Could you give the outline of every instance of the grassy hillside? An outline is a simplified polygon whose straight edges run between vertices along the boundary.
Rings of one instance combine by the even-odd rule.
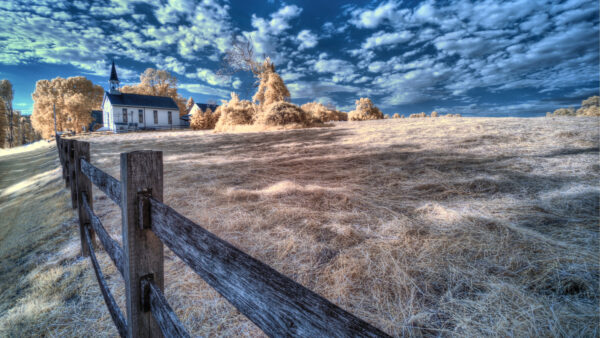
[[[106,327],[106,334],[110,334],[112,329],[108,312],[104,309],[100,292],[95,290],[93,273],[90,269],[90,263],[78,257],[79,251],[78,233],[75,213],[71,208],[70,195],[64,187],[54,144],[41,141],[33,145],[1,151],[0,159],[0,337],[49,336],[79,336],[89,322],[97,322]]]
[[[432,118],[339,123],[330,128],[254,133],[218,134],[197,131],[144,133],[100,136],[86,139],[92,143],[92,162],[119,178],[119,152],[143,149],[164,151],[165,201],[187,217],[353,313],[393,335],[542,336],[598,336],[599,263],[598,213],[600,196],[599,135],[596,118],[516,119]],[[19,196],[30,196],[28,210],[57,210],[59,216],[40,211],[40,217],[49,217],[45,228],[52,238],[21,237],[21,247],[1,252],[14,258],[2,268],[16,278],[28,278],[30,284],[45,278],[49,270],[54,279],[46,288],[30,286],[19,292],[2,293],[0,313],[0,327],[15,334],[14,323],[25,332],[47,332],[53,335],[75,335],[83,329],[107,335],[117,334],[107,314],[88,262],[76,259],[78,240],[66,192],[62,190],[53,149],[46,148],[23,158],[48,158],[48,167],[33,174],[49,175],[47,186],[56,196],[51,203],[24,190]],[[205,284],[173,254],[166,249],[166,297],[191,333],[212,336],[257,336],[262,333]],[[120,210],[98,191],[94,191],[94,207],[111,235],[120,242]],[[46,326],[28,321],[27,299],[53,294],[53,307],[41,319]],[[102,265],[119,302],[123,302],[122,280],[105,255],[101,254]],[[1,218],[7,213],[5,190],[21,180],[16,170],[11,185],[2,183]],[[3,164],[11,168],[18,157],[0,157]],[[38,260],[29,270],[19,271],[28,262]],[[3,230],[18,223],[1,221]]]

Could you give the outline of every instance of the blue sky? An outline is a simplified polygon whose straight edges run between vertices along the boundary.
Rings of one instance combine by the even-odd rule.
[[[583,98],[599,94],[599,4],[598,0],[426,1],[347,2],[343,1],[192,1],[184,0],[162,1],[102,0],[64,2],[53,0],[18,1],[0,1],[0,78],[8,78],[15,87],[15,108],[30,114],[33,104],[31,98],[37,80],[82,75],[107,88],[110,60],[115,60],[122,84],[135,83],[146,67],[165,69],[178,77],[180,92],[186,98],[191,96],[198,102],[227,98],[230,91],[238,91],[245,99],[251,97],[253,80],[248,74],[239,73],[229,77],[216,76],[221,57],[228,48],[233,34],[245,34],[252,36],[257,54],[271,56],[291,93],[293,102],[300,104],[314,100],[333,104],[345,111],[353,109],[355,99],[369,96],[386,114],[440,111],[475,116],[536,116],[563,106],[578,106]]]

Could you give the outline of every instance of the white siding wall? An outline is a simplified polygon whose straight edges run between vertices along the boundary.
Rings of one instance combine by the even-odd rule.
[[[112,108],[111,104],[109,100],[105,99],[103,107],[103,127],[108,127],[106,128],[114,129],[112,126],[112,122],[113,120],[111,114]]]
[[[179,111],[176,109],[171,110],[167,109],[161,109],[142,107],[135,107],[113,106],[107,105],[105,102],[105,110],[109,109],[109,117],[110,125],[106,125],[112,130],[117,132],[119,128],[127,129],[125,125],[115,125],[115,122],[119,123],[123,123],[123,109],[126,108],[128,113],[128,123],[137,123],[139,128],[145,127],[146,128],[152,128],[156,127],[161,128],[166,128],[172,126],[176,127],[180,125],[181,121],[179,118]],[[139,120],[139,109],[144,110],[144,118],[141,124]],[[172,124],[168,124],[168,111],[171,111],[172,117]],[[157,110],[158,123],[155,123],[153,111]]]

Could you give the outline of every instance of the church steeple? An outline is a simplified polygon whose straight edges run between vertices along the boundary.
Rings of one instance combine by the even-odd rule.
[[[109,82],[110,92],[111,94],[115,94],[119,93],[119,86],[120,82],[119,82],[115,66],[114,60],[112,61],[112,65],[111,72]]]

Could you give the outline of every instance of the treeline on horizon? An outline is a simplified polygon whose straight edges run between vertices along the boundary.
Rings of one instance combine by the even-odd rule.
[[[11,148],[27,144],[39,140],[41,136],[34,129],[32,125],[30,116],[22,115],[20,110],[13,110],[13,104],[14,92],[11,81],[4,79],[0,81],[0,148]]]
[[[557,109],[553,112],[547,112],[546,116],[550,117],[557,116],[600,116],[600,96],[593,96],[582,101],[580,108],[576,110],[572,107],[566,108],[561,108]]]

